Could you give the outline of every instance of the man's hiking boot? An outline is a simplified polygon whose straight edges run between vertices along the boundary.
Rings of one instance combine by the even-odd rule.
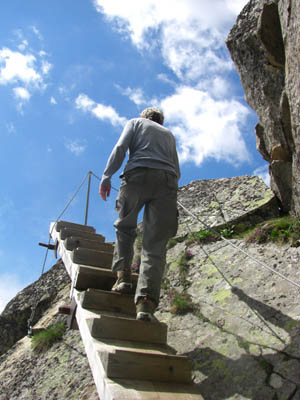
[[[117,280],[113,286],[111,290],[115,292],[126,294],[128,294],[132,293],[132,289],[133,287],[131,277],[131,271],[126,271],[128,270],[124,271],[118,271],[117,274]]]
[[[136,314],[137,314],[136,318],[137,320],[150,321],[154,319],[153,315],[156,308],[156,306],[154,302],[146,297],[142,297],[144,298],[139,298],[137,303],[136,306]]]

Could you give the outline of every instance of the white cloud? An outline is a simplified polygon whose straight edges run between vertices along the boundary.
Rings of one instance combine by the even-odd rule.
[[[2,312],[6,305],[17,293],[23,289],[25,285],[20,280],[17,276],[18,275],[11,274],[13,275],[7,274],[4,274],[0,275],[0,313]]]
[[[147,100],[142,89],[140,88],[133,89],[131,88],[121,89],[121,88],[117,86],[121,91],[122,94],[128,96],[130,100],[139,106],[143,104],[147,104]]]
[[[40,32],[36,26],[32,26],[31,28],[34,33],[41,42],[43,39],[43,37]]]
[[[24,51],[26,48],[27,46],[28,48],[28,41],[24,39],[18,47],[20,51]]]
[[[58,104],[57,103],[56,99],[52,96],[50,99],[50,103],[56,105],[54,104]]]
[[[2,48],[0,51],[0,84],[6,84],[10,83],[21,82],[24,84],[31,84],[35,86],[39,85],[41,81],[41,75],[37,71],[35,67],[36,59],[35,55],[29,54],[25,55],[19,52],[15,52],[7,48]]]
[[[22,87],[17,87],[13,89],[14,94],[16,98],[24,101],[28,101],[30,99],[31,95],[28,90]]]
[[[52,66],[46,59],[47,54],[44,50],[36,51],[31,48],[27,39],[25,39],[21,30],[16,30],[14,33],[17,37],[20,44],[16,46],[18,50],[14,50],[7,47],[0,48],[0,85],[13,86],[12,90],[17,100],[22,100],[22,103],[18,102],[18,107],[21,112],[24,101],[28,101],[34,91],[41,91],[45,89],[46,85],[46,79]],[[41,37],[36,27],[32,27],[33,31],[41,41]]]
[[[171,86],[175,87],[176,85],[176,84],[173,80],[169,78],[167,74],[160,73],[162,74],[158,74],[157,79],[161,80],[161,81],[166,83],[170,85]]]
[[[44,75],[47,75],[52,67],[52,63],[51,65],[48,61],[44,60],[42,61],[41,70]]]
[[[94,4],[97,10],[105,15],[122,33],[126,33],[139,49],[152,47],[159,43],[161,47],[163,56],[168,67],[181,79],[194,80],[207,73],[209,68],[210,72],[227,70],[232,68],[232,64],[228,54],[224,52],[224,40],[237,14],[247,2],[247,0],[214,0],[213,7],[211,0],[173,0],[171,8],[169,2],[163,1],[158,3],[157,0],[132,0],[128,2],[121,0],[94,0]]]
[[[17,87],[12,89],[15,97],[18,101],[17,108],[19,112],[23,115],[23,107],[25,103],[29,101],[31,96],[30,92],[26,89],[22,87]]]
[[[95,106],[97,104],[86,95],[84,94],[79,94],[75,101],[76,108],[80,109],[86,112],[89,111],[91,111]]]
[[[206,158],[212,158],[218,161],[226,161],[234,165],[250,161],[250,155],[242,136],[242,129],[250,112],[242,103],[229,97],[230,93],[227,72],[233,69],[233,64],[224,43],[227,35],[238,13],[249,0],[214,0],[212,5],[212,0],[173,0],[171,7],[169,2],[152,0],[132,0],[128,2],[121,0],[93,0],[97,11],[103,13],[106,17],[122,34],[127,36],[140,51],[149,51],[154,47],[160,49],[165,64],[176,76],[180,83],[175,85],[171,74],[160,74],[157,78],[170,84],[174,89],[174,93],[159,101],[155,99],[148,101],[141,88],[128,88],[123,91],[137,106],[144,104],[159,105],[165,112],[166,120],[177,139],[181,162],[192,162],[199,166]],[[96,105],[87,105],[93,109]]]
[[[265,183],[266,185],[270,187],[270,179],[269,168],[269,164],[267,164],[265,165],[257,168],[253,171],[253,175],[255,175],[262,179]]]
[[[90,112],[94,116],[100,120],[110,122],[114,127],[119,125],[123,126],[126,122],[126,118],[120,117],[113,107],[104,105],[100,103],[97,103],[89,98],[86,94],[80,94],[75,100],[76,108],[80,109],[85,112]]]
[[[176,93],[162,100],[160,105],[164,111],[166,122],[176,137],[178,142],[178,146],[181,162],[193,161],[198,166],[207,158],[213,158],[218,161],[223,160],[235,165],[251,160],[246,145],[242,137],[241,126],[245,123],[249,112],[247,108],[235,100],[217,100],[212,97],[206,92],[200,90],[182,86],[177,89]]]
[[[212,85],[210,89],[210,91],[214,96],[216,98],[225,98],[230,92],[230,88],[228,82],[228,81],[219,76],[216,76],[212,81]],[[209,90],[209,88],[206,89]]]
[[[66,149],[68,150],[75,155],[78,156],[83,153],[86,149],[87,147],[86,143],[84,143],[79,140],[73,140],[71,141],[67,141],[65,144]]]

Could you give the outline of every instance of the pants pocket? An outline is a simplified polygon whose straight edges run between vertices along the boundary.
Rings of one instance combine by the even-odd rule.
[[[127,183],[128,184],[141,185],[144,183],[145,179],[145,171],[143,170],[135,169],[131,171],[130,171],[125,174],[125,179]]]

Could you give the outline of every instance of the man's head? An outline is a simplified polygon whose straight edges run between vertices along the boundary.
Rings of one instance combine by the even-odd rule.
[[[163,125],[164,120],[164,116],[163,111],[155,107],[145,108],[141,113],[139,117],[149,119],[162,125]]]

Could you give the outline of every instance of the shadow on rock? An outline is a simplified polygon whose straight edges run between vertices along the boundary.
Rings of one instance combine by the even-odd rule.
[[[233,292],[239,299],[247,304],[265,323],[271,329],[268,323],[279,327],[289,333],[290,343],[279,351],[271,347],[263,346],[257,343],[249,342],[233,333],[240,346],[247,353],[238,359],[233,359],[225,356],[210,348],[198,348],[185,354],[194,361],[194,369],[201,377],[201,381],[198,385],[200,392],[206,400],[237,399],[266,400],[300,400],[300,322],[267,305],[252,298],[239,289],[234,288]],[[256,345],[260,350],[260,355],[250,354],[250,345]],[[273,334],[278,339],[278,334],[272,329]]]

